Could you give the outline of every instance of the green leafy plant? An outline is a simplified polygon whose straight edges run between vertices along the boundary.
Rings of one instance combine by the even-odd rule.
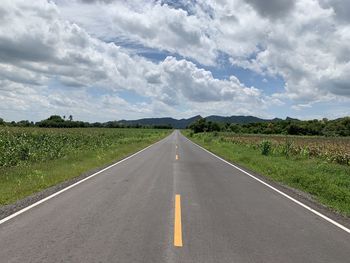
[[[260,144],[261,152],[262,155],[267,155],[265,156],[269,155],[269,154],[271,150],[272,145],[271,141],[267,140],[263,140]]]

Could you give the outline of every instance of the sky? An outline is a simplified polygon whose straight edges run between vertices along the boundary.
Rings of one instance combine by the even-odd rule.
[[[264,118],[278,118],[320,119],[325,117],[331,119],[350,115],[350,15],[350,0],[238,0],[194,1],[78,0],[34,0],[2,0],[0,7],[0,117],[6,120],[42,120],[53,114],[72,116],[76,119],[87,121],[102,121],[151,117],[162,117],[187,118],[196,115],[251,115]]]

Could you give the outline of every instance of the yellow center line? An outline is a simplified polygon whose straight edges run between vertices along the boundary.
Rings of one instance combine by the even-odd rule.
[[[176,150],[178,147],[178,145],[176,145]]]
[[[181,213],[181,199],[180,195],[177,194],[175,197],[175,212],[174,231],[174,246],[178,247],[182,247],[183,246],[182,237],[182,232]]]
[[[176,154],[176,160],[180,159],[179,158],[178,154]]]

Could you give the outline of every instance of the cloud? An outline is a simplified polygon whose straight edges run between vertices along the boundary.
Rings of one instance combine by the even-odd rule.
[[[113,39],[122,39],[126,41],[140,43],[145,46],[180,54],[185,57],[194,59],[204,64],[214,64],[216,55],[215,48],[215,43],[209,36],[209,21],[189,14],[186,10],[172,8],[166,4],[162,4],[158,2],[147,1],[142,4],[142,9],[138,1],[127,1],[129,2],[116,1],[108,5],[102,5],[97,3],[88,5],[82,5],[73,1],[61,5],[62,14],[68,19],[87,29],[90,33],[106,41],[113,41]],[[81,14],[78,17],[77,13]]]
[[[174,113],[177,107],[191,107],[191,104],[202,105],[203,108],[221,102],[251,103],[262,104],[264,95],[257,89],[252,87],[248,88],[233,76],[229,79],[223,80],[214,78],[210,71],[202,69],[192,62],[182,59],[178,60],[174,57],[168,57],[163,61],[155,63],[138,56],[129,54],[126,50],[119,47],[112,43],[106,43],[92,36],[79,26],[62,19],[59,11],[53,3],[39,0],[34,7],[26,1],[7,1],[4,8],[11,19],[11,29],[0,25],[0,40],[1,38],[0,52],[5,59],[0,62],[0,79],[5,89],[0,90],[1,99],[5,101],[8,108],[16,106],[17,110],[29,110],[35,112],[40,109],[44,112],[56,111],[61,112],[71,111],[76,115],[85,116],[100,111],[110,118],[114,116],[121,118],[124,113],[130,116],[141,116],[142,111],[155,114],[154,110],[163,107],[163,113]],[[149,103],[137,104],[129,103],[114,93],[123,90],[131,90],[140,95],[151,99]],[[180,24],[171,25],[172,29],[188,41],[195,45],[197,36],[186,35],[189,31]],[[62,87],[53,89],[54,83],[58,83]],[[180,16],[187,17],[181,10]],[[101,95],[92,96],[93,92]],[[29,16],[32,12],[36,16]]]
[[[8,1],[4,3],[8,14],[11,18],[11,27],[0,25],[0,55],[1,59],[0,66],[0,75],[14,82],[42,85],[46,85],[50,79],[55,78],[69,86],[80,86],[107,85],[112,89],[125,89],[145,82],[142,72],[152,64],[137,56],[132,57],[115,45],[106,43],[92,37],[84,30],[75,24],[62,20],[55,5],[44,1],[38,1],[35,6],[25,1]],[[36,16],[29,16],[34,12]]]
[[[254,53],[247,56],[243,56],[230,52],[232,64],[255,71],[260,75],[281,76],[286,82],[284,96],[298,103],[303,103],[317,101],[321,99],[326,100],[330,97],[337,98],[350,96],[349,81],[348,75],[346,72],[350,61],[348,45],[350,38],[350,26],[345,24],[338,24],[337,16],[332,9],[325,8],[316,1],[302,0],[296,2],[292,12],[290,13],[277,23],[263,20],[265,32],[260,38],[254,38],[254,31],[250,31],[252,41],[256,41],[256,46],[260,48]]]
[[[79,0],[84,3],[89,3],[89,4],[98,2],[109,3],[113,2],[115,0]]]
[[[263,0],[265,1],[257,0],[246,0],[246,2],[253,6],[257,11],[259,14],[265,17],[274,18],[281,18],[287,15],[293,8],[295,4],[295,1],[285,0]]]
[[[350,22],[350,15],[349,17],[350,9],[350,2],[347,0],[320,0],[320,2],[321,6],[325,8],[329,8],[333,9],[336,18],[341,21],[348,23]]]
[[[139,1],[77,1],[58,0],[51,2],[40,0],[30,3],[24,0],[4,0],[0,8],[0,92],[2,107],[39,111],[38,105],[44,109],[55,109],[65,111],[72,108],[79,114],[77,105],[82,103],[82,115],[88,116],[95,107],[106,116],[142,116],[141,109],[151,116],[159,112],[175,116],[197,113],[262,114],[277,105],[287,103],[297,109],[322,101],[350,101],[350,79],[348,74],[350,67],[350,27],[347,11],[350,6],[345,0],[299,0],[295,1],[275,0],[264,1],[242,0],[170,3],[163,1],[144,1],[141,6]],[[284,89],[268,97],[260,86],[248,87],[234,75],[234,71],[227,74],[232,76],[224,78],[214,77],[210,69],[218,69],[222,57],[227,57],[234,66],[256,72],[260,78],[279,76],[285,81]],[[166,59],[155,62],[130,51],[130,43],[170,55]],[[118,96],[118,92],[128,90],[148,99],[141,104],[132,103]],[[62,86],[61,92],[52,89],[53,82]],[[62,88],[70,90],[62,94]],[[67,99],[67,93],[73,94]]]
[[[236,101],[248,99],[260,99],[262,94],[258,89],[245,87],[237,78],[233,76],[228,80],[221,80],[214,78],[211,72],[198,68],[194,63],[184,60],[178,60],[173,57],[167,57],[160,65],[162,69],[163,82],[163,94],[169,93],[169,96],[175,101],[179,98],[183,98],[189,101],[198,102]]]
[[[181,4],[175,7],[157,2],[146,2],[141,9],[137,1],[126,2],[111,2],[107,5],[93,4],[83,6],[72,3],[61,6],[68,18],[73,20],[101,39],[118,38],[136,42],[148,47],[175,53],[206,65],[217,65],[218,54],[226,54],[234,65],[252,70],[261,75],[280,76],[285,80],[285,97],[301,101],[318,99],[331,95],[348,96],[346,73],[343,69],[350,60],[349,40],[350,32],[350,25],[345,23],[346,19],[343,13],[348,9],[347,1],[339,0],[300,0],[296,1],[278,0],[261,1],[253,0],[239,0],[223,1],[208,1],[204,4],[194,2],[190,6],[190,12]],[[96,15],[102,13],[104,18],[96,20]],[[74,16],[78,9],[84,16]]]

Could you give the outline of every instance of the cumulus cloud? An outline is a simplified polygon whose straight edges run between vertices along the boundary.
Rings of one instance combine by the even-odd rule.
[[[53,2],[42,0],[31,2],[23,0],[4,0],[0,8],[0,92],[2,108],[34,109],[37,105],[49,109],[77,108],[80,102],[87,117],[89,109],[96,107],[107,116],[120,116],[125,113],[121,108],[128,109],[129,116],[142,116],[140,109],[151,116],[155,111],[175,116],[197,113],[264,114],[264,110],[284,103],[287,99],[294,109],[306,109],[321,101],[350,100],[350,79],[348,74],[350,67],[350,21],[347,15],[350,7],[347,0],[299,0],[295,1],[277,0],[260,1],[254,0],[235,0],[179,2],[175,4],[165,1],[146,1],[141,4],[137,1],[89,0],[57,0]],[[269,96],[258,86],[248,87],[234,76],[219,79],[202,66],[218,67],[222,54],[235,66],[256,72],[263,79],[278,76],[285,81],[284,91],[280,90]],[[163,60],[155,62],[129,51],[128,47],[130,43],[172,54]],[[118,96],[119,91],[129,90],[147,99],[139,104],[131,103]],[[58,83],[71,91],[72,98],[65,98],[63,93],[51,89],[52,83]],[[90,89],[101,95],[92,97]]]
[[[245,0],[250,4],[256,9],[258,13],[264,16],[271,18],[278,18],[286,16],[293,8],[295,4],[295,1],[285,0],[267,0],[263,1],[259,0]]]
[[[1,111],[23,111],[41,107],[43,112],[64,106],[68,109],[84,109],[87,92],[79,95],[78,91],[85,87],[100,86],[113,91],[140,87],[146,87],[143,72],[153,65],[138,57],[132,57],[121,51],[115,44],[108,44],[93,38],[81,28],[60,18],[59,10],[54,4],[43,1],[37,1],[35,6],[25,1],[5,1],[1,6],[6,13],[7,21],[11,26],[5,23],[0,26],[0,79]],[[53,79],[69,88],[65,95],[54,92],[48,88]],[[92,99],[88,108],[92,109]],[[137,92],[143,92],[139,88]],[[100,102],[96,101],[96,106]]]
[[[300,99],[306,101],[316,100],[334,95],[345,96],[350,96],[349,81],[347,71],[349,63],[348,46],[350,29],[349,25],[336,26],[333,10],[323,8],[315,1],[300,1],[296,6],[296,11],[282,22],[276,25],[271,25],[271,30],[268,37],[264,42],[265,47],[262,51],[258,52],[255,58],[250,60],[241,59],[237,61],[232,61],[261,73],[272,74],[278,74],[282,76],[286,82],[286,92],[289,97],[293,99]],[[312,14],[307,10],[313,10]]]
[[[336,19],[342,21],[346,22],[350,22],[350,15],[349,17],[350,9],[350,2],[346,0],[320,0],[320,4],[325,8],[330,8],[334,11]]]
[[[347,22],[349,5],[346,0],[300,0],[296,1],[280,0],[259,1],[255,0],[240,0],[226,1],[220,1],[192,2],[190,11],[180,5],[176,8],[160,2],[146,2],[141,10],[136,2],[132,1],[127,4],[118,1],[104,5],[95,6],[91,5],[79,6],[79,12],[84,12],[84,16],[77,16],[74,20],[102,39],[108,36],[121,37],[140,43],[145,46],[176,53],[207,65],[216,65],[218,54],[222,53],[227,54],[234,65],[253,70],[262,75],[282,76],[286,82],[285,89],[286,97],[303,100],[324,97],[329,95],[346,96],[350,93],[346,87],[347,81],[344,70],[349,62],[349,44],[350,26]],[[73,17],[74,9],[78,7],[73,4],[62,5],[63,10],[70,10],[69,17]],[[102,12],[107,19],[96,20],[91,18]],[[101,29],[104,24],[103,30],[95,30],[97,26]]]
[[[140,6],[140,1],[116,1],[112,4],[102,5],[95,1],[96,5],[81,5],[76,2],[72,1],[63,4],[60,7],[66,18],[71,20],[87,29],[90,33],[106,41],[113,41],[114,38],[141,43],[145,46],[180,54],[185,57],[196,59],[201,63],[206,64],[214,64],[216,55],[215,48],[215,41],[209,36],[210,32],[209,21],[189,14],[186,10],[172,8],[166,4],[162,4],[158,2],[146,1]]]
[[[184,60],[178,60],[172,57],[168,57],[160,64],[163,74],[163,93],[170,91],[170,95],[174,95],[174,90],[178,96],[170,96],[174,101],[177,97],[184,98],[190,101],[199,102],[235,101],[235,102],[249,98],[250,99],[260,99],[262,94],[259,90],[253,87],[249,88],[244,86],[237,78],[233,76],[228,80],[221,80],[214,78],[211,72],[198,68],[194,63]]]
[[[96,108],[110,118],[115,115],[122,118],[122,112],[130,116],[137,116],[141,113],[151,113],[163,106],[163,113],[173,113],[178,105],[200,105],[204,108],[211,103],[230,102],[262,103],[264,95],[257,89],[252,87],[247,87],[234,76],[227,80],[222,80],[214,78],[211,72],[200,68],[192,62],[183,59],[179,60],[174,57],[168,57],[163,61],[155,63],[138,56],[130,54],[113,43],[107,43],[92,36],[79,26],[68,21],[62,19],[60,11],[52,2],[38,1],[34,7],[26,1],[6,1],[3,6],[11,20],[11,27],[0,25],[0,55],[2,59],[0,63],[0,78],[2,86],[0,90],[1,100],[6,102],[3,107],[12,108],[16,105],[16,110],[42,109],[62,111],[69,109],[87,117],[93,108],[96,115]],[[150,98],[150,102],[145,102],[141,104],[130,103],[119,97],[116,93],[123,90],[132,90],[139,95]],[[101,89],[102,94],[108,95],[90,96],[89,89]],[[179,34],[186,29],[180,25],[172,24],[173,29]],[[52,89],[52,83],[58,83],[67,90]],[[185,13],[179,15],[186,17]]]
[[[143,72],[153,65],[142,58],[136,56],[132,57],[115,45],[106,43],[92,37],[84,30],[75,24],[60,19],[59,12],[54,4],[39,0],[35,6],[25,1],[5,1],[4,5],[11,20],[11,27],[1,24],[0,39],[0,55],[1,59],[0,66],[0,75],[14,82],[42,85],[46,85],[50,79],[55,78],[69,86],[86,86],[101,85],[108,86],[113,89],[128,89],[144,83]]]

